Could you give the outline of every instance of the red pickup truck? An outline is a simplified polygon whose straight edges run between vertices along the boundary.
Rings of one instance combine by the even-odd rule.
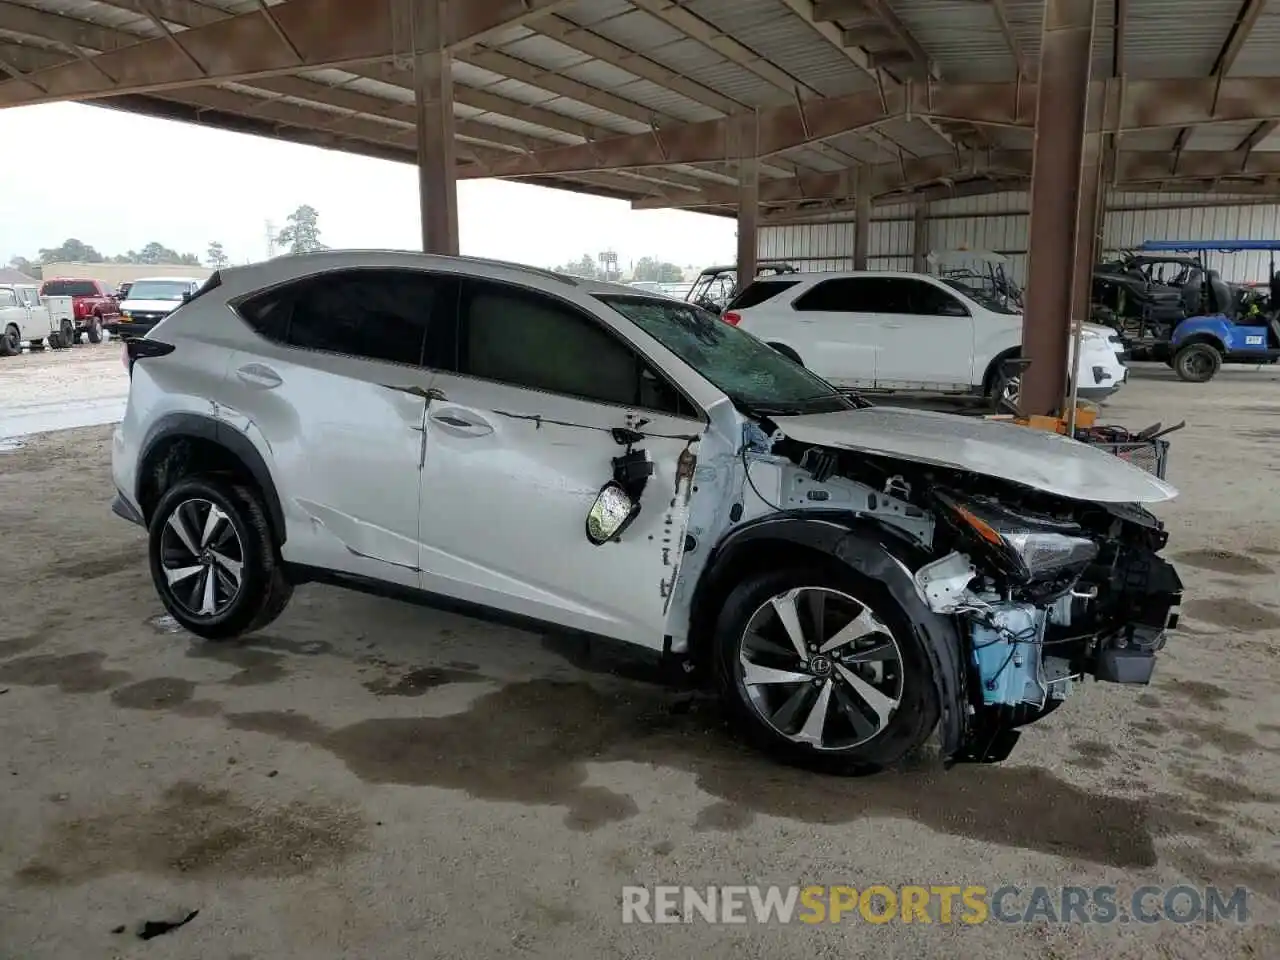
[[[114,293],[105,283],[92,279],[66,278],[52,278],[44,281],[40,289],[40,296],[69,296],[73,298],[73,311],[77,335],[87,332],[90,343],[101,343],[104,326],[119,319],[119,302]]]

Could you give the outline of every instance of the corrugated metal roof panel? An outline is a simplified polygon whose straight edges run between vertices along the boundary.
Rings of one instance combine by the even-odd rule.
[[[561,11],[562,15],[580,24],[589,26],[626,13],[634,9],[627,0],[579,0]]]
[[[1233,151],[1256,127],[1256,122],[1244,122],[1242,123],[1223,123],[1204,125],[1196,127],[1186,143],[1185,149],[1192,150]]]
[[[752,50],[818,93],[833,96],[872,88],[872,81],[836,47],[822,38],[814,29],[777,0],[687,0],[684,7]]]
[[[564,72],[569,68],[592,60],[588,55],[548,37],[540,35],[532,35],[520,40],[506,45],[500,48],[504,53],[541,67]]]
[[[653,51],[651,58],[730,99],[747,106],[764,106],[790,100],[791,96],[745,68],[723,58],[697,41],[690,39]]]
[[[1011,79],[1016,76],[1016,66],[990,4],[961,0],[898,0],[892,6],[900,19],[933,60],[937,63],[944,80],[981,82]],[[1035,29],[1039,32],[1038,18]]]
[[[1159,130],[1146,130],[1130,133],[1125,133],[1121,138],[1120,147],[1121,151],[1139,150],[1144,151],[1172,151],[1179,132],[1174,129],[1161,129]]]
[[[582,26],[589,26],[591,31],[635,51],[647,54],[656,49],[682,41],[686,37],[683,33],[649,13],[632,8],[629,12],[606,19],[598,19],[588,24],[570,14],[565,17]]]
[[[1234,76],[1280,76],[1280,5],[1271,2],[1262,12],[1249,36],[1243,45],[1229,75]]]
[[[460,59],[454,58],[451,63],[451,73],[456,82],[479,88],[486,88],[503,82],[505,78],[501,75],[473,65]],[[537,102],[530,100],[526,102]],[[516,99],[525,99],[520,97]]]
[[[1163,78],[1208,76],[1242,5],[1239,0],[1129,0],[1126,36],[1125,69],[1128,76],[1136,78]]]
[[[577,101],[560,97],[538,103],[545,109],[552,110],[573,119],[598,126],[616,130],[620,133],[643,133],[650,129],[647,125]]]
[[[385,83],[377,80],[364,78],[353,78],[342,86],[347,89],[367,94],[392,102],[396,102],[404,104],[414,104],[415,94],[413,90]]]
[[[20,5],[37,8],[45,12],[149,36],[158,36],[162,33],[146,15],[94,0],[28,0]]]

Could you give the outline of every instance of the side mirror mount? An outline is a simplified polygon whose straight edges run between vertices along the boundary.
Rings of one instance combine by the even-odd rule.
[[[632,522],[640,510],[640,504],[634,500],[618,482],[611,480],[601,488],[588,514],[586,521],[586,533],[590,542],[598,546],[618,537]]]

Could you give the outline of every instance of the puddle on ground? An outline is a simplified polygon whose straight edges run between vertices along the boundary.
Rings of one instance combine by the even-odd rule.
[[[1139,801],[1088,792],[1036,767],[962,765],[949,771],[929,768],[856,779],[820,775],[778,764],[728,737],[718,711],[698,704],[675,715],[668,708],[670,693],[539,680],[513,684],[479,697],[467,711],[443,717],[369,719],[332,730],[301,714],[275,711],[226,715],[230,726],[315,745],[331,752],[367,783],[434,786],[465,791],[480,799],[565,807],[569,826],[586,830],[635,815],[635,800],[587,783],[590,762],[635,762],[688,771],[719,806],[701,817],[739,830],[760,814],[819,824],[844,824],[875,816],[912,819],[942,833],[1119,866],[1148,866],[1156,863],[1147,808]]]
[[[1215,625],[1245,632],[1256,632],[1280,629],[1280,614],[1247,600],[1218,598],[1190,600],[1182,605],[1182,611],[1185,615]]]
[[[0,453],[4,453],[14,451],[20,449],[23,445],[22,439],[17,437],[0,438]]]
[[[660,657],[632,644],[564,635],[549,635],[542,638],[541,645],[547,651],[564,659],[579,670],[642,682],[660,684],[665,682]]]
[[[1072,744],[1077,754],[1075,757],[1069,758],[1067,762],[1075,766],[1096,770],[1106,768],[1108,760],[1116,755],[1117,751],[1111,744],[1099,741],[1084,741]]]
[[[1222,711],[1222,702],[1232,696],[1231,692],[1215,684],[1202,681],[1177,679],[1158,683],[1159,687],[1202,707],[1214,711]],[[1138,702],[1143,702],[1141,696]]]
[[[131,679],[131,674],[121,671],[103,669],[105,654],[98,652],[85,652],[61,656],[37,655],[0,662],[0,682],[23,686],[56,687],[63,693],[75,694],[105,691]]]
[[[1149,708],[1153,708],[1161,706],[1162,702],[1159,697],[1151,693],[1143,693],[1136,698],[1136,703],[1141,706]]]
[[[1249,556],[1222,550],[1202,549],[1178,554],[1175,559],[1196,567],[1230,575],[1246,575],[1259,576],[1274,573],[1273,568]]]
[[[188,680],[174,677],[155,677],[119,688],[112,692],[111,699],[115,705],[123,708],[153,711],[165,710],[189,717],[212,717],[221,713],[221,705],[215,701],[193,699],[196,684]]]
[[[148,553],[147,542],[141,539],[98,554],[55,562],[46,567],[41,576],[82,580],[102,578],[145,566]]]
[[[218,641],[195,640],[187,651],[187,657],[214,661],[236,667],[239,671],[222,683],[233,686],[252,686],[270,684],[282,679],[288,674],[284,653],[302,656],[317,656],[332,652],[332,645],[326,641],[296,641],[269,635],[253,635],[241,639]]]
[[[1256,545],[1249,548],[1249,552],[1262,556],[1280,556],[1280,548],[1267,545]]]
[[[183,632],[183,628],[175,618],[168,614],[160,614],[149,618],[144,622],[159,633],[169,635],[175,634]]]
[[[407,672],[397,677],[384,677],[363,683],[364,687],[376,696],[420,696],[437,687],[453,683],[483,683],[490,679],[479,673],[472,671],[435,667],[424,667]]]
[[[16,873],[17,880],[32,886],[69,885],[116,873],[128,872],[205,877],[292,877],[337,863],[363,847],[364,822],[356,812],[344,808],[294,800],[277,807],[239,802],[227,791],[213,790],[192,782],[180,782],[166,789],[160,802],[146,810],[127,805],[114,812],[59,823],[32,861]]]

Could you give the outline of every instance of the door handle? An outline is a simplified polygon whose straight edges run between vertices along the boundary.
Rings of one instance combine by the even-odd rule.
[[[272,389],[282,384],[282,378],[272,368],[260,363],[249,363],[235,371],[238,378],[248,385],[264,389]]]
[[[475,415],[468,416],[462,415],[457,412],[441,411],[430,415],[430,420],[434,423],[439,425],[449,432],[465,436],[483,436],[493,432],[492,425]]]

